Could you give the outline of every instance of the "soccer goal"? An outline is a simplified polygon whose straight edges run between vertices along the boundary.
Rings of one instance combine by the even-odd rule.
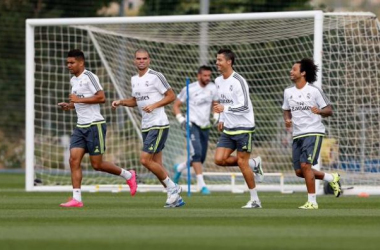
[[[57,107],[58,102],[67,101],[70,90],[69,80],[71,76],[65,66],[67,51],[74,48],[83,50],[86,57],[86,68],[98,75],[107,97],[107,102],[101,106],[108,125],[106,159],[128,169],[136,169],[139,177],[139,191],[163,190],[155,177],[138,162],[142,143],[140,128],[140,116],[137,109],[111,109],[112,100],[129,97],[131,92],[130,77],[137,72],[133,64],[134,51],[141,46],[149,51],[152,59],[151,68],[164,74],[176,93],[185,85],[187,76],[195,82],[197,69],[202,63],[214,67],[213,78],[218,75],[215,66],[216,52],[222,47],[231,48],[237,55],[235,70],[247,79],[256,119],[256,130],[253,156],[261,155],[266,176],[263,183],[258,184],[258,190],[282,191],[305,190],[304,181],[294,175],[291,162],[291,132],[285,130],[282,117],[283,90],[290,85],[289,72],[293,63],[304,57],[312,57],[320,68],[317,85],[321,86],[333,104],[334,116],[325,120],[327,131],[322,150],[319,168],[325,171],[340,173],[346,194],[364,192],[379,193],[380,177],[380,93],[379,22],[373,13],[324,13],[320,11],[289,12],[180,16],[100,18],[48,19],[27,19],[26,25],[26,191],[58,191],[71,190],[70,171],[68,163],[70,135],[76,123],[76,111],[64,112]],[[245,191],[246,186],[238,168],[231,167],[225,168],[216,166],[212,161],[219,133],[212,127],[207,160],[204,165],[205,179],[211,191]],[[164,165],[171,174],[173,164],[186,160],[185,136],[172,113],[172,105],[166,108],[171,124],[169,137],[164,150]],[[90,191],[112,190],[117,191],[127,189],[121,179],[92,170],[87,157],[83,160],[83,189]],[[181,181],[185,188],[187,181],[185,172]],[[322,183],[318,183],[319,192],[323,192]]]

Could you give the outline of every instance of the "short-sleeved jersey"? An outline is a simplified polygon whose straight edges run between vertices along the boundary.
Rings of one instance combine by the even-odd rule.
[[[190,122],[195,124],[202,128],[210,127],[210,118],[211,108],[212,101],[217,101],[218,97],[216,91],[216,87],[214,83],[210,82],[206,86],[202,87],[198,81],[189,85],[189,104],[190,108],[189,110],[190,118]],[[185,86],[177,97],[182,103],[186,103],[187,95]]]
[[[215,83],[217,88],[217,93],[219,100],[220,104],[224,105],[224,110],[221,114],[220,121],[224,123],[224,133],[232,135],[234,134],[254,132],[255,128],[255,124],[254,115],[253,109],[250,97],[248,85],[245,79],[240,75],[234,71],[226,80],[221,75],[215,79]]]
[[[73,76],[70,81],[72,88],[71,93],[76,95],[81,98],[85,98],[94,96],[97,92],[103,90],[102,86],[100,85],[99,80],[97,76],[91,72],[85,69],[82,74],[77,77]],[[90,125],[94,122],[103,121],[104,119],[100,112],[100,105],[96,104],[74,103],[74,104],[78,119],[77,122],[78,125]]]
[[[284,94],[284,100],[283,105],[281,109],[291,111],[292,116],[293,130],[293,138],[296,138],[309,135],[320,135],[325,133],[325,128],[322,122],[322,117],[318,115],[311,112],[311,108],[315,106],[322,110],[325,107],[330,104],[330,102],[321,89],[317,87],[312,84],[306,83],[306,85],[301,89],[296,88],[296,86],[292,86],[285,89]]]
[[[136,75],[131,78],[132,90],[132,96],[136,98],[137,104],[140,111],[142,115],[142,131],[144,132],[156,128],[160,128],[169,127],[169,123],[164,107],[160,107],[155,109],[149,114],[141,109],[146,106],[157,102],[163,99],[166,92],[171,88],[163,74],[162,73],[149,69],[143,76]]]

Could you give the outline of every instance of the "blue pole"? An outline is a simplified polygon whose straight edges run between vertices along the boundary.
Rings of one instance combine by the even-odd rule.
[[[186,136],[187,154],[187,172],[188,190],[188,196],[191,196],[191,189],[190,191],[191,186],[191,182],[190,165],[190,129],[189,110],[190,110],[189,105],[189,87],[190,81],[189,77],[186,77],[186,96],[187,94],[186,104],[187,108],[186,109]]]

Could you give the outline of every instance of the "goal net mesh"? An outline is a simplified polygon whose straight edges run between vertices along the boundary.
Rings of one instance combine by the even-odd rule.
[[[136,108],[120,108],[115,111],[111,109],[111,101],[131,96],[130,77],[137,73],[133,62],[135,49],[146,48],[151,56],[151,68],[164,74],[176,94],[186,85],[186,77],[195,82],[197,69],[200,65],[200,58],[213,69],[213,80],[218,76],[215,64],[217,51],[223,47],[231,48],[237,56],[233,69],[247,79],[255,114],[256,128],[252,157],[261,155],[265,173],[283,173],[286,185],[304,184],[303,179],[297,178],[292,167],[291,153],[292,141],[291,131],[286,130],[283,121],[281,108],[284,89],[291,84],[289,73],[293,63],[305,57],[312,58],[314,53],[314,18],[288,18],[279,19],[203,22],[142,23],[120,24],[56,26],[35,26],[35,81],[34,102],[35,116],[34,124],[35,138],[35,178],[42,181],[42,186],[70,186],[69,139],[77,120],[75,111],[64,112],[58,108],[57,102],[67,101],[71,88],[69,81],[71,77],[65,65],[68,50],[76,48],[83,50],[86,58],[86,68],[97,75],[105,91],[107,102],[101,106],[101,111],[107,122],[106,151],[104,158],[126,169],[136,169],[141,184],[159,184],[156,178],[138,162],[142,145],[140,127],[141,116]],[[380,158],[379,141],[380,100],[379,71],[379,32],[377,19],[369,16],[355,16],[325,15],[323,29],[323,47],[322,88],[333,103],[334,115],[324,120],[327,132],[321,152],[321,170],[341,173],[344,185],[379,185]],[[163,153],[164,165],[171,176],[173,172],[173,165],[186,160],[186,145],[184,133],[173,115],[171,104],[165,108],[170,121],[170,133]],[[86,155],[82,161],[83,185],[118,185],[124,183],[121,178],[94,171]],[[213,157],[219,135],[215,127],[210,130],[209,148],[204,168],[205,172],[221,173],[225,172],[240,173],[237,167],[219,167],[214,164]],[[209,186],[231,184],[230,176],[206,176],[205,181]],[[277,177],[267,176],[259,188],[268,185],[279,185]],[[236,182],[244,185],[243,179],[237,175]],[[180,183],[185,184],[187,180],[185,172]],[[203,48],[206,54],[199,55]]]

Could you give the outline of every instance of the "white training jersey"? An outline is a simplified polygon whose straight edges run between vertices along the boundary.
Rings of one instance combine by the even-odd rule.
[[[318,115],[311,112],[311,108],[314,106],[320,109],[324,108],[331,103],[330,102],[321,89],[317,87],[312,84],[306,83],[306,85],[301,89],[296,88],[296,86],[292,86],[285,89],[284,94],[284,100],[283,104],[282,109],[291,111],[293,127],[293,138],[301,137],[305,135],[318,134],[325,134],[325,128],[322,122],[322,117]]]
[[[255,128],[255,124],[254,115],[253,109],[250,97],[248,85],[245,79],[240,75],[234,71],[227,79],[224,79],[222,75],[215,79],[215,83],[217,88],[217,92],[220,104],[224,105],[224,110],[221,114],[219,122],[224,122],[224,133],[229,134],[236,134],[249,132],[253,132]]]
[[[97,76],[91,72],[85,69],[78,77],[74,76],[71,78],[70,83],[72,87],[71,93],[76,95],[81,98],[85,98],[94,96],[97,92],[103,90],[102,86],[100,85],[99,80]],[[103,121],[104,119],[100,112],[100,105],[96,104],[74,103],[74,104],[78,119],[77,121],[78,125],[89,125],[94,122]]]
[[[189,110],[190,118],[190,122],[193,123],[202,128],[206,128],[210,126],[210,116],[212,105],[212,101],[217,101],[218,97],[216,91],[216,87],[214,83],[210,82],[206,86],[202,87],[198,81],[189,85],[189,104],[190,108]],[[177,97],[182,103],[186,103],[187,95],[186,88],[185,86]]]
[[[154,128],[162,128],[169,127],[169,123],[164,107],[160,107],[155,109],[149,114],[141,109],[146,106],[157,102],[163,99],[166,92],[171,88],[163,74],[162,74],[151,69],[147,69],[149,70],[142,76],[136,75],[131,78],[132,90],[132,96],[136,98],[137,104],[140,111],[142,115],[142,132],[147,131]]]

